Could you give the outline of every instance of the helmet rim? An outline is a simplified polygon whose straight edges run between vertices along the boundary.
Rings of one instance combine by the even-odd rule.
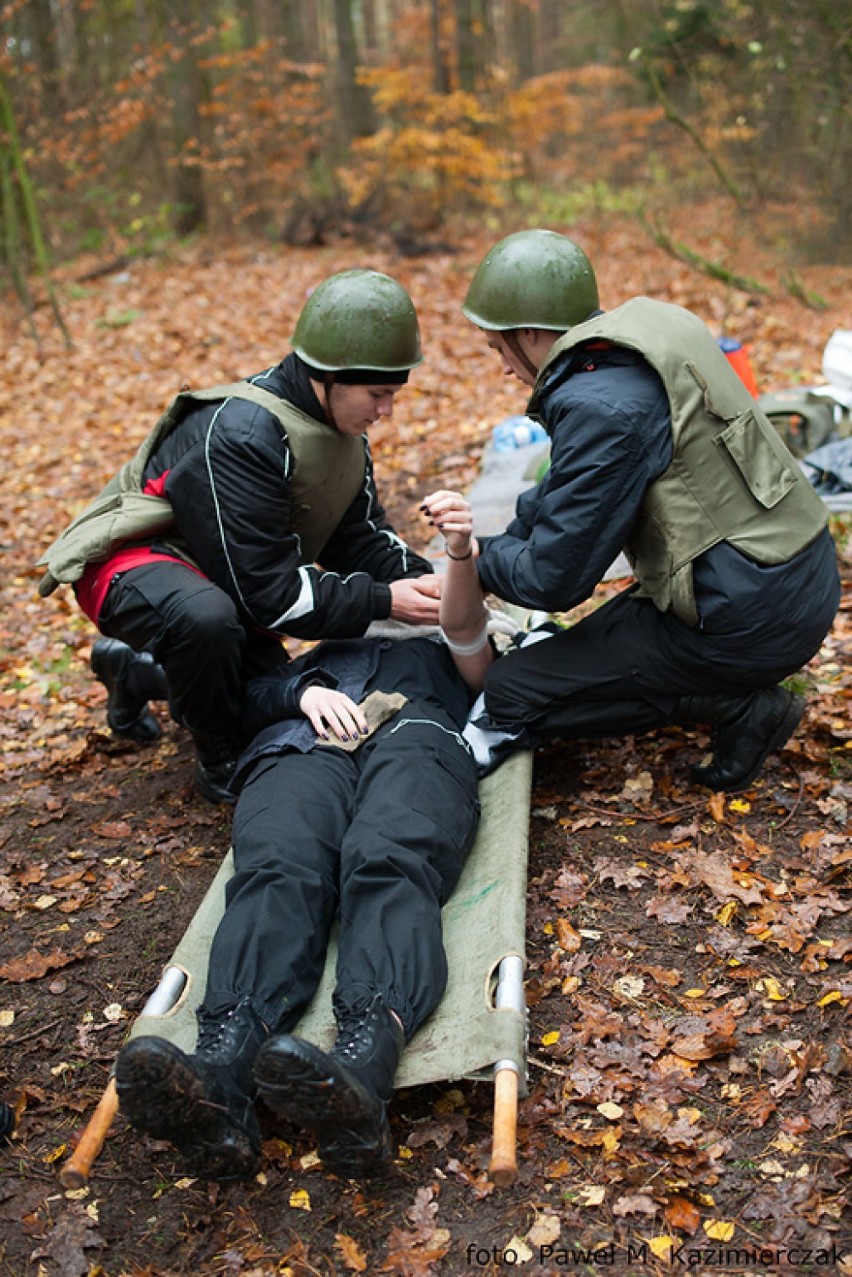
[[[568,237],[550,230],[531,229],[510,234],[496,243],[477,267],[461,308],[466,318],[483,330],[499,332],[522,328],[536,328],[556,332],[564,332],[586,319],[600,307],[594,270],[584,250]]]
[[[409,371],[423,362],[417,314],[410,296],[399,282],[379,271],[355,268],[329,276],[318,285],[301,310],[291,340],[292,350],[309,365],[323,372],[355,371],[398,372]]]

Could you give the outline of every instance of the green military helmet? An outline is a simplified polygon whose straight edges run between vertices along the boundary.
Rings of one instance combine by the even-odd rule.
[[[566,236],[544,229],[532,229],[511,234],[497,243],[480,264],[469,287],[462,309],[468,319],[483,330],[502,331],[528,327],[563,332],[586,319],[600,307],[595,273],[584,251]]]
[[[397,372],[408,371],[422,362],[418,322],[415,308],[406,290],[391,277],[371,269],[350,269],[331,276],[318,285],[301,311],[292,339],[293,348],[300,357],[315,368],[335,372],[358,369]]]

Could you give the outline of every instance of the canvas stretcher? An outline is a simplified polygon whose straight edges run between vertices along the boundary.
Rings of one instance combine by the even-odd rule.
[[[526,1017],[523,986],[526,884],[532,755],[524,750],[509,758],[480,784],[482,816],[476,840],[458,885],[441,913],[449,971],[447,989],[438,1008],[405,1048],[395,1080],[396,1088],[462,1079],[495,1080],[494,1137],[488,1175],[500,1186],[512,1183],[516,1175],[515,1116],[518,1096],[526,1094]],[[195,1010],[204,998],[209,948],[224,909],[226,884],[234,869],[229,852],[129,1035],[155,1034],[191,1052],[196,1040]],[[295,1032],[326,1050],[333,1044],[335,1028],[331,1005],[337,950],[333,931],[320,984]],[[89,1127],[61,1173],[65,1186],[81,1186],[98,1151]],[[116,1112],[114,1085],[111,1081],[91,1124],[107,1119],[104,1135]]]

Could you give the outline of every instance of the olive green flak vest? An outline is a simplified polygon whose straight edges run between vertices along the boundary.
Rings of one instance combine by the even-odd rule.
[[[78,581],[88,563],[104,560],[120,548],[153,540],[172,545],[180,556],[191,562],[176,530],[169,500],[142,492],[143,474],[149,458],[195,403],[245,399],[266,409],[279,423],[288,441],[291,457],[290,483],[292,522],[282,533],[295,532],[299,537],[302,563],[314,562],[361,487],[365,473],[365,452],[362,438],[344,435],[255,384],[244,381],[194,392],[180,392],[134,455],[37,561],[47,569],[39,585],[39,593],[46,597],[60,584]]]
[[[691,563],[706,550],[724,540],[760,564],[775,565],[788,561],[818,536],[829,513],[768,420],[744,386],[705,324],[685,308],[638,296],[614,310],[580,324],[557,340],[540,371],[529,409],[534,414],[543,374],[562,353],[588,341],[605,340],[638,351],[662,378],[670,403],[674,451],[670,467],[649,487],[628,544],[624,548],[644,596],[650,597],[661,611],[670,611],[691,627],[698,623]]]

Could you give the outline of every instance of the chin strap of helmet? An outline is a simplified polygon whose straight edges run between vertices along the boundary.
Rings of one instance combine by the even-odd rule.
[[[500,333],[508,347],[518,362],[533,379],[537,379],[538,373],[538,369],[531,361],[521,346],[517,334],[518,330],[514,329],[504,330]]]

